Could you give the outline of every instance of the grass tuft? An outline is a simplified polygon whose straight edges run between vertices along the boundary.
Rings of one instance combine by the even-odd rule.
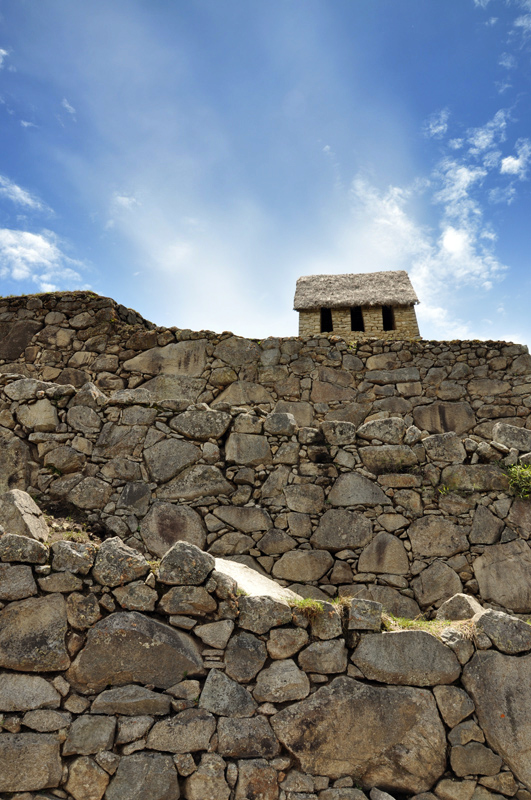
[[[520,464],[507,467],[506,470],[509,480],[509,485],[512,492],[518,497],[522,499],[529,499],[531,495],[531,464]]]

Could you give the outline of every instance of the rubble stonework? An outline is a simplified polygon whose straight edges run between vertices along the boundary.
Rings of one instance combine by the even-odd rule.
[[[0,799],[8,800],[135,798],[265,798],[269,800],[362,800],[373,787],[403,796],[433,791],[437,797],[499,797],[499,793],[525,799],[531,783],[528,753],[531,734],[531,638],[527,626],[516,617],[472,604],[468,611],[458,597],[446,604],[446,615],[470,616],[438,628],[440,638],[420,629],[382,631],[382,605],[354,598],[339,604],[322,603],[305,610],[300,598],[244,565],[210,557],[193,545],[178,541],[140,580],[130,568],[142,559],[117,538],[87,549],[65,574],[57,542],[37,564],[28,537],[8,533],[12,551],[3,550],[0,588],[10,582],[10,571],[27,568],[39,590],[28,589],[26,598],[5,601],[0,612]],[[47,591],[47,579],[66,574],[80,577],[77,591]],[[97,569],[102,550],[120,581],[105,585]],[[127,591],[141,599],[136,610],[128,610]],[[137,592],[141,585],[152,598]],[[91,611],[84,619],[80,608]]]
[[[433,790],[438,798],[487,800],[491,793],[529,800],[528,737],[527,615],[531,613],[531,504],[512,495],[504,466],[531,459],[531,359],[524,346],[500,342],[354,341],[330,335],[253,342],[233,335],[158,328],[107,298],[79,292],[0,300],[0,657],[0,750],[11,766],[0,774],[0,792],[24,800],[43,790],[72,798],[200,797],[361,800],[357,786],[414,794]],[[49,541],[39,504],[53,502],[74,506],[105,533],[103,545]],[[437,640],[421,630],[379,634],[381,609],[400,617],[474,618],[475,643],[450,623]],[[339,702],[351,742],[337,753],[337,725],[328,712]],[[321,600],[323,612],[310,622],[297,607],[299,596]],[[500,678],[515,673],[517,688]]]

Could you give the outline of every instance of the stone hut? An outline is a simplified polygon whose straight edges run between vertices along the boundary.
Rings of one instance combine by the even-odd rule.
[[[331,332],[349,338],[378,337],[393,338],[420,337],[414,306],[419,301],[406,271],[385,271],[373,273],[302,276],[297,281],[293,308],[299,312],[299,336]]]

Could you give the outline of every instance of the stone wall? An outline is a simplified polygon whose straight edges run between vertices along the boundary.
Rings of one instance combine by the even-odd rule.
[[[531,366],[526,347],[505,343],[364,341],[355,348],[339,337],[253,341],[225,334],[154,328],[107,299],[81,293],[5,300],[0,321],[7,326],[0,353],[13,359],[0,365],[0,490],[28,489],[36,499],[70,503],[87,513],[89,520],[144,553],[158,558],[179,538],[219,556],[243,562],[303,595],[321,598],[350,595],[376,600],[397,616],[431,615],[453,593],[464,590],[495,607],[521,614],[531,613],[530,504],[512,497],[500,460],[511,464],[531,451]]]
[[[419,629],[382,632],[382,608],[378,603],[354,599],[345,604],[302,608],[295,595],[246,567],[207,554],[192,545],[178,541],[155,568],[116,536],[99,546],[61,541],[50,546],[6,530],[0,540],[0,795],[3,800],[102,800],[175,800],[368,800],[363,792],[371,790],[371,800],[390,800],[375,788],[403,797],[433,791],[439,800],[495,800],[503,795],[529,800],[531,716],[531,627],[512,616],[483,608],[462,594],[453,597],[438,611],[438,637]]]
[[[393,313],[395,326],[394,330],[383,332],[382,306],[369,306],[361,308],[364,326],[364,331],[353,331],[351,327],[351,308],[331,308],[333,330],[334,334],[351,340],[378,337],[383,335],[389,339],[406,339],[420,337],[414,306],[399,306],[393,308]],[[304,337],[312,336],[321,332],[321,320],[320,309],[299,311],[299,336]]]

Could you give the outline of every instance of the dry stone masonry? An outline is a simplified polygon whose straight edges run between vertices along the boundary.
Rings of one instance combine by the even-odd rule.
[[[0,626],[0,796],[18,800],[171,798],[246,800],[363,800],[362,789],[375,800],[433,792],[441,800],[489,800],[491,795],[530,800],[531,630],[525,621],[531,612],[531,504],[511,494],[505,466],[531,462],[531,359],[525,347],[501,342],[432,342],[326,336],[251,341],[226,333],[158,328],[111,300],[88,293],[53,294],[0,300]],[[100,531],[103,543],[50,542],[40,507],[56,503],[82,512]],[[420,615],[441,620],[440,638],[418,629],[381,632],[382,613],[411,619]],[[320,613],[302,612],[302,597],[321,601]]]
[[[4,800],[102,800],[173,800],[180,797],[190,800],[362,800],[386,800],[381,791],[421,798],[493,800],[502,796],[527,800],[531,786],[529,743],[531,735],[531,628],[517,617],[482,607],[469,595],[457,594],[438,609],[439,637],[420,629],[382,631],[382,604],[357,598],[304,608],[300,597],[246,566],[215,557],[186,542],[176,542],[153,570],[141,554],[115,537],[98,546],[60,540],[50,545],[6,531],[0,539],[0,797]]]

